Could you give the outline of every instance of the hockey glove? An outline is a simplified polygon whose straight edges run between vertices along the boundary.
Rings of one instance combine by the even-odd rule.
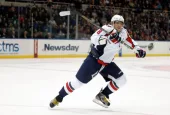
[[[137,58],[144,58],[146,55],[146,51],[145,51],[142,49],[138,49],[136,55]]]
[[[116,33],[112,33],[110,36],[110,40],[114,43],[118,43],[121,42],[121,37],[119,37],[119,33],[117,31]]]

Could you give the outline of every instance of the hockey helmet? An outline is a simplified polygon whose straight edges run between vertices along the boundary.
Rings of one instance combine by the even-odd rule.
[[[119,15],[115,15],[111,18],[111,22],[119,21],[124,23],[124,19],[123,16]]]

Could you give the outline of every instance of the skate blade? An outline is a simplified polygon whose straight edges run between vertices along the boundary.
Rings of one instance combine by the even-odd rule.
[[[108,106],[103,104],[102,102],[96,99],[93,99],[93,102],[105,108],[108,108]]]

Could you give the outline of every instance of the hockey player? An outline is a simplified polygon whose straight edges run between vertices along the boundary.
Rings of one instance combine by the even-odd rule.
[[[109,95],[118,90],[126,83],[126,78],[124,74],[120,68],[113,61],[114,57],[121,47],[122,46],[119,45],[124,44],[134,50],[135,50],[136,56],[139,58],[144,58],[146,54],[146,52],[138,46],[138,45],[129,35],[126,29],[124,27],[123,29],[124,22],[124,18],[120,15],[114,15],[111,20],[111,25],[105,25],[101,28],[106,29],[107,33],[99,28],[91,37],[91,43],[92,43],[90,52],[86,59],[84,61],[77,73],[75,79],[71,81],[66,83],[61,89],[58,94],[50,103],[50,107],[52,108],[62,102],[64,97],[71,93],[78,88],[85,84],[86,84],[95,77],[98,73],[102,75],[106,82],[109,82],[107,86],[98,93],[93,101],[98,104],[102,106],[107,108],[110,104],[109,97]]]

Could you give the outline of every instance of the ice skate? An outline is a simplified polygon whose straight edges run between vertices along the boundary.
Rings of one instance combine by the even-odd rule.
[[[110,101],[103,93],[102,95],[102,91],[100,91],[96,96],[94,100],[93,98],[93,102],[106,108],[108,108],[110,105]]]
[[[59,103],[63,102],[62,101],[62,98],[59,96],[58,96],[54,98],[50,103],[49,105],[51,109],[52,108],[59,105]]]

